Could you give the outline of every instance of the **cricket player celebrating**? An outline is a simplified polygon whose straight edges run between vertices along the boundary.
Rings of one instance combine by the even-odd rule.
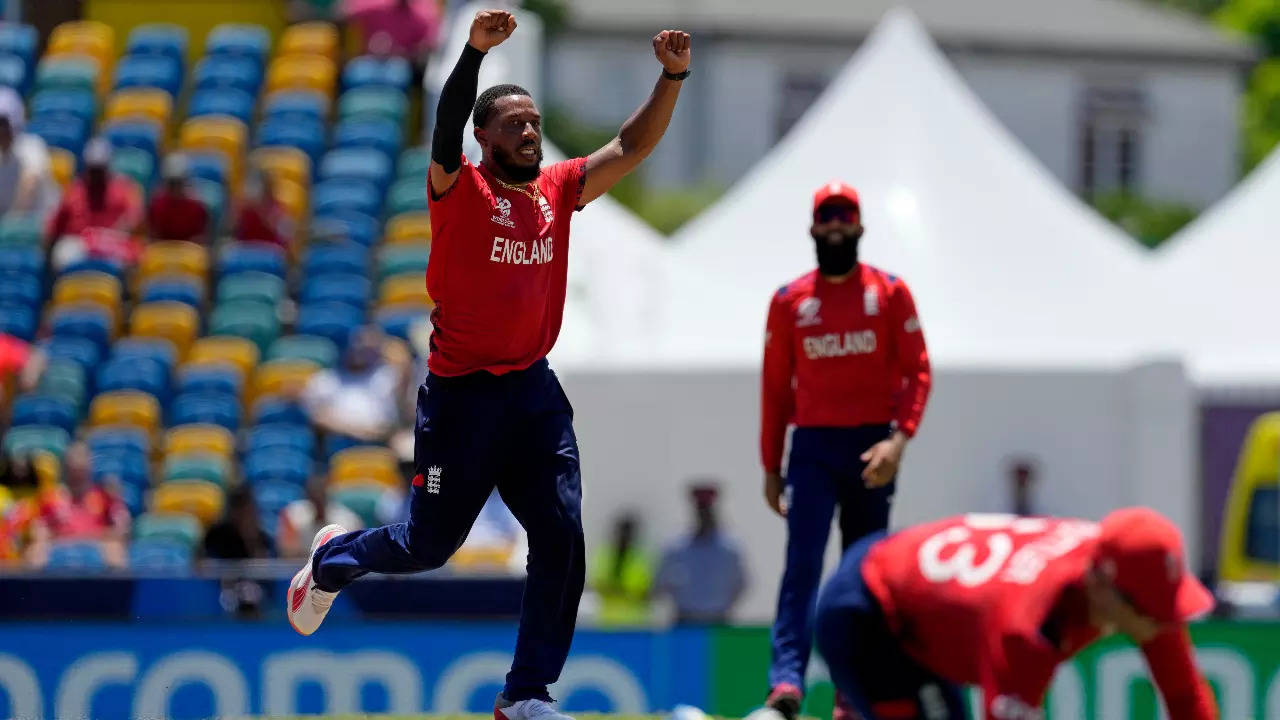
[[[765,474],[764,491],[769,506],[786,517],[788,532],[785,572],[782,579],[773,634],[773,660],[767,704],[791,719],[800,710],[811,639],[810,619],[835,506],[839,505],[842,547],[887,526],[896,473],[906,444],[921,420],[931,383],[928,355],[911,294],[902,279],[858,261],[857,247],[862,231],[859,197],[853,188],[836,181],[820,188],[814,198],[811,231],[819,267],[782,287],[772,299],[768,315],[763,365],[761,451]],[[791,495],[786,503],[781,468],[786,428],[794,422],[786,482]]]
[[[1140,646],[1172,720],[1211,720],[1218,716],[1211,691],[1195,667],[1186,621],[1212,609],[1213,597],[1186,569],[1181,534],[1166,518],[1144,507],[1114,511],[1098,523],[1083,520],[1003,515],[970,515],[950,518],[891,534],[875,533],[852,546],[820,595],[816,628],[817,641],[836,686],[865,720],[961,720],[966,717],[960,685],[981,686],[987,720],[1043,720],[1042,703],[1057,666],[1102,635],[1119,630]]]
[[[498,720],[563,719],[552,707],[547,687],[558,679],[569,652],[585,576],[579,462],[570,405],[546,359],[560,331],[565,298],[570,224],[573,212],[604,193],[648,156],[665,133],[690,64],[690,35],[676,30],[662,31],[651,42],[662,72],[650,97],[624,124],[616,138],[589,156],[541,167],[542,118],[529,92],[515,85],[500,85],[476,97],[479,68],[486,53],[514,33],[517,21],[508,11],[488,10],[474,16],[468,43],[440,94],[428,186],[433,242],[426,287],[435,303],[428,376],[418,393],[414,477],[409,522],[354,533],[331,524],[315,536],[312,560],[294,577],[287,602],[290,624],[303,635],[316,631],[339,590],[366,573],[407,573],[439,568],[460,547],[494,486],[529,535],[528,577],[512,667],[494,706]],[[471,114],[484,160],[475,166],[462,153],[463,130]]]

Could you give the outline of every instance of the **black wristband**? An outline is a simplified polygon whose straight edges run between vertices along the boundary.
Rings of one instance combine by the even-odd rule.
[[[664,69],[662,76],[667,79],[675,81],[682,81],[690,76],[692,72],[691,69],[687,69],[681,73],[675,74],[669,72]]]

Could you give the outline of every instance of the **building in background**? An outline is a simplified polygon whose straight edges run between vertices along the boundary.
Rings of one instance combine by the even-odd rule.
[[[991,112],[1066,186],[1081,194],[1119,190],[1203,208],[1226,193],[1239,178],[1238,119],[1243,72],[1253,62],[1254,52],[1246,42],[1226,36],[1197,18],[1134,0],[968,0],[961,2],[907,1]],[[583,108],[582,124],[610,127],[629,111],[630,98],[653,82],[646,34],[668,26],[687,27],[699,37],[694,80],[662,146],[644,169],[648,181],[684,187],[705,180],[730,185],[784,135],[822,91],[894,1],[890,0],[835,0],[711,2],[707,0],[568,0],[571,12],[564,32],[550,40],[547,79],[551,105]]]

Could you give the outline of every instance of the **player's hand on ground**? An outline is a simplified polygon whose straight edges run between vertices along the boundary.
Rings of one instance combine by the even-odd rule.
[[[862,473],[862,478],[868,488],[877,488],[886,485],[893,480],[898,470],[905,447],[905,441],[901,435],[895,433],[895,435],[874,445],[859,457],[866,465]]]
[[[691,61],[691,37],[689,33],[678,30],[664,30],[656,35],[652,41],[656,57],[666,71],[675,74],[681,73],[688,69]]]
[[[785,517],[787,513],[787,509],[784,502],[784,481],[779,473],[766,473],[764,480],[764,493],[767,504],[772,510],[780,516]]]
[[[502,10],[482,10],[476,13],[470,29],[469,44],[483,52],[487,52],[507,39],[514,31],[517,24],[513,14]]]

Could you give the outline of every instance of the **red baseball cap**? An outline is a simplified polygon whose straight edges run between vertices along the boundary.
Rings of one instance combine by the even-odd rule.
[[[1113,583],[1140,612],[1160,622],[1184,622],[1200,616],[1211,610],[1214,604],[1213,594],[1187,570],[1181,533],[1175,525],[1156,511],[1141,507],[1119,509],[1103,517],[1096,558],[1099,563],[1114,570]]]
[[[860,210],[860,202],[857,192],[852,186],[840,181],[833,181],[824,185],[815,193],[813,203],[814,212],[822,205],[833,200],[847,203]]]

